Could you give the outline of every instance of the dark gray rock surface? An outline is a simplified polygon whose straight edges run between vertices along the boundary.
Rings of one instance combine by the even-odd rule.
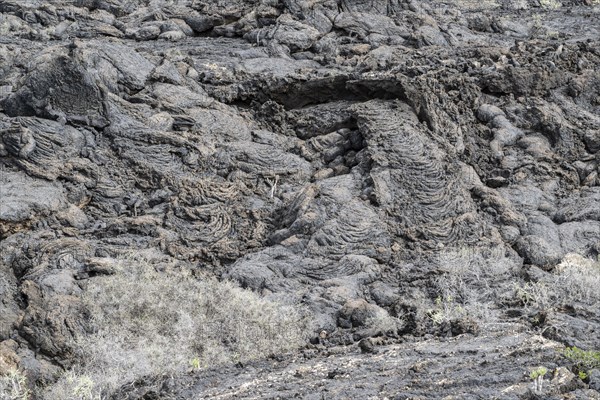
[[[273,300],[307,306],[314,322],[314,342],[297,354],[270,361],[174,377],[149,377],[114,394],[112,398],[486,398],[511,399],[598,398],[597,374],[589,385],[563,371],[543,393],[532,393],[528,370],[539,365],[571,367],[558,350],[562,344],[600,351],[600,295],[576,290],[582,282],[565,273],[564,258],[572,252],[597,261],[600,250],[600,12],[596,1],[561,1],[556,9],[540,1],[267,0],[246,1],[158,0],[0,0],[0,345],[39,383],[73,363],[72,338],[88,328],[80,297],[88,279],[107,272],[104,261],[138,250],[153,249],[184,267],[232,280]]]

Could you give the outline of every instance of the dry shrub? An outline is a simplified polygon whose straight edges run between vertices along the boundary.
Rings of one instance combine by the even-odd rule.
[[[538,308],[550,308],[564,305],[581,304],[585,306],[595,307],[600,306],[600,267],[600,263],[576,254],[571,253],[566,255],[553,273],[536,282],[531,282],[517,287],[517,295],[528,305]]]
[[[27,383],[27,379],[23,373],[17,369],[11,368],[0,375],[0,400],[29,400],[31,394]]]
[[[551,280],[552,290],[563,304],[568,304],[580,302],[586,305],[593,306],[600,305],[600,292],[598,289],[600,286],[600,262],[596,262],[577,254],[567,254],[556,268],[555,279]]]
[[[439,252],[436,259],[436,263],[443,274],[434,279],[434,301],[429,312],[430,317],[437,323],[468,317],[474,320],[483,328],[494,328],[498,318],[497,301],[502,295],[503,287],[514,278],[515,260],[506,257],[504,249],[500,247],[488,249],[463,247],[465,248],[448,248]]]
[[[229,282],[220,282],[213,278],[198,280],[187,270],[169,270],[158,272],[152,265],[142,262],[128,264],[121,262],[116,275],[92,278],[83,298],[93,317],[94,332],[78,339],[77,345],[80,350],[80,365],[47,390],[44,397],[50,399],[95,399],[143,376],[172,373],[191,368],[198,369],[251,360],[296,349],[306,342],[308,330],[307,318],[299,308],[271,302],[250,291],[242,289]]]
[[[552,10],[556,10],[562,7],[562,5],[560,1],[556,0],[540,0],[540,5],[543,9]]]
[[[367,329],[371,330],[373,335],[396,333],[401,326],[405,323],[402,318],[398,318],[390,316],[385,310],[379,310],[374,316],[370,317],[365,321],[365,325]]]

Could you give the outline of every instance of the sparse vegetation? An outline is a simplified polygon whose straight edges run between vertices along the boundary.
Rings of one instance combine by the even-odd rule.
[[[78,339],[79,365],[64,376],[43,395],[47,399],[61,399],[95,400],[124,384],[146,375],[163,374],[185,370],[191,365],[194,369],[255,359],[295,349],[305,342],[307,330],[307,320],[297,308],[265,300],[255,293],[240,288],[229,282],[220,282],[215,279],[197,279],[189,271],[166,268],[162,271],[155,270],[154,266],[144,261],[121,262],[115,275],[91,279],[83,300],[92,312],[94,332]]]
[[[28,387],[27,379],[23,372],[14,368],[10,368],[4,375],[0,375],[0,400],[29,400],[31,397],[31,393]]]

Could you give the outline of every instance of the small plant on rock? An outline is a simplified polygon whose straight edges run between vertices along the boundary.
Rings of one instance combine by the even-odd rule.
[[[199,370],[201,367],[201,361],[199,357],[195,357],[191,360],[190,361],[190,366],[191,366],[193,370]]]
[[[543,380],[548,371],[546,367],[541,366],[531,371],[530,376],[534,383],[534,390],[537,394],[542,392],[543,384]]]
[[[438,296],[435,301],[435,308],[428,310],[427,314],[434,324],[439,325],[446,321],[449,321],[456,318],[460,318],[465,315],[465,311],[462,306],[456,304],[454,299],[451,295],[444,298]]]

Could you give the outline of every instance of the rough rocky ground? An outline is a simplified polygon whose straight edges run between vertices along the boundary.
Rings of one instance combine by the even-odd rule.
[[[301,356],[282,361],[261,362],[200,374],[191,373],[176,380],[167,376],[154,380],[149,384],[142,382],[124,388],[123,392],[116,393],[114,398],[136,398],[157,396],[167,399],[249,399],[254,398],[277,399],[301,398],[312,399],[442,399],[509,399],[532,398],[557,399],[561,398],[580,399],[599,399],[598,391],[588,389],[583,382],[571,380],[569,371],[557,364],[555,343],[538,336],[523,335],[518,326],[505,326],[503,332],[467,338],[433,339],[383,346],[375,354],[362,352],[355,347],[333,348],[321,353],[306,351]],[[529,376],[523,373],[531,363],[544,363],[557,368],[555,373],[547,379],[544,394],[538,397],[531,395]],[[512,368],[505,368],[508,360],[512,363]]]
[[[498,1],[296,0],[225,1],[171,0],[0,0],[0,354],[4,363],[26,370],[31,382],[47,382],[74,363],[73,339],[88,328],[80,296],[89,281],[111,273],[111,260],[135,250],[156,249],[167,262],[232,280],[273,300],[307,306],[314,322],[313,342],[295,356],[166,379],[154,376],[122,388],[113,398],[221,398],[543,398],[598,398],[599,378],[577,379],[558,350],[562,345],[600,351],[600,294],[595,290],[600,270],[592,265],[574,281],[561,261],[570,253],[580,254],[580,263],[598,259],[600,245],[600,6],[592,1],[502,0]],[[544,364],[558,377],[543,393],[532,392],[528,371]],[[361,354],[356,345],[362,340],[375,341],[375,355],[368,348]],[[380,326],[391,318],[398,326]]]

